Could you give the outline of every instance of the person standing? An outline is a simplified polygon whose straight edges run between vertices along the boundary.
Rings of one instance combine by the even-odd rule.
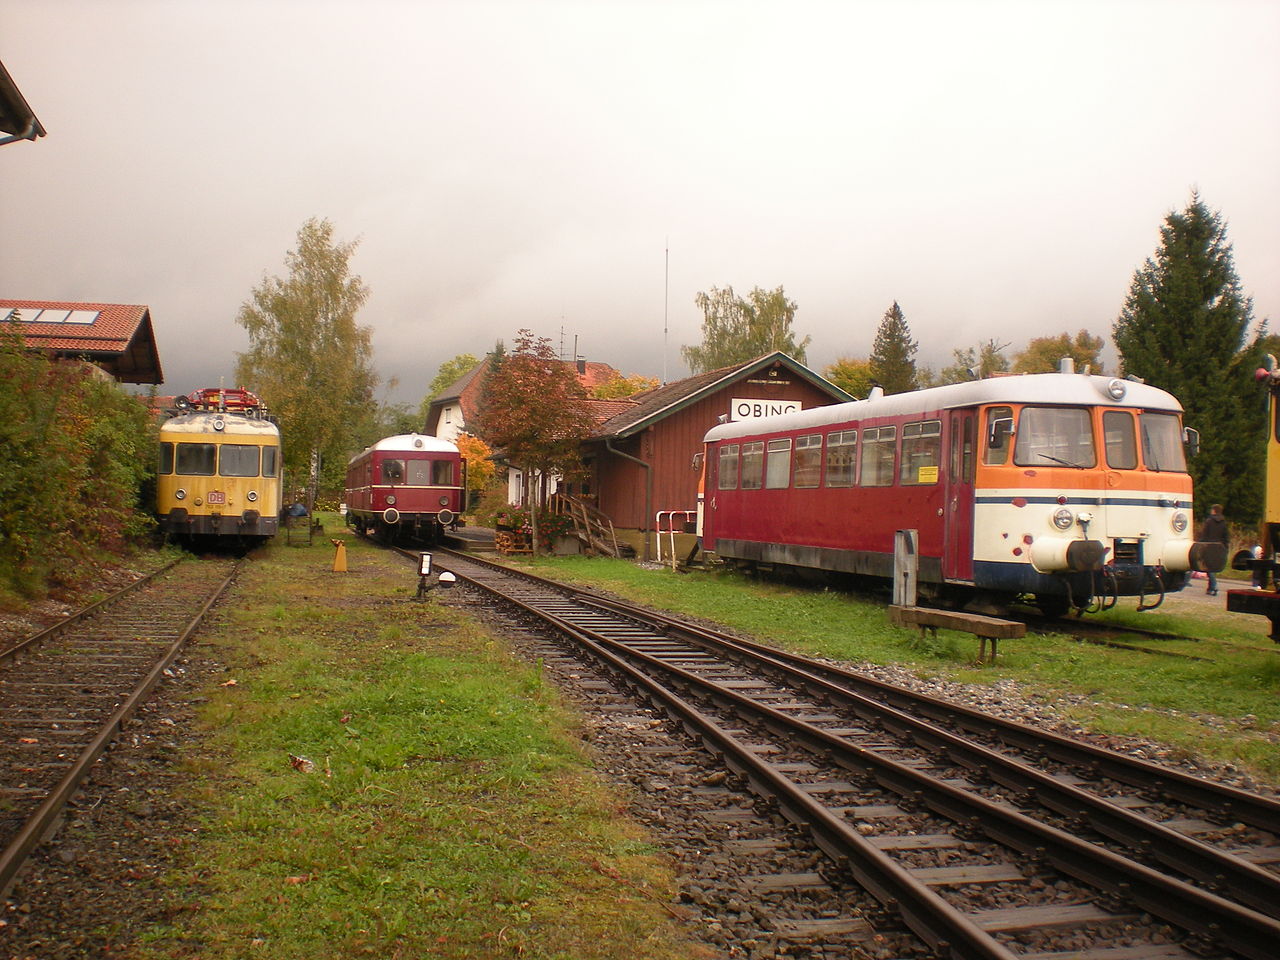
[[[1229,547],[1229,535],[1226,522],[1221,504],[1213,504],[1202,526],[1199,539],[1206,542],[1221,542],[1225,547]],[[1208,595],[1217,595],[1218,591],[1216,573],[1210,569],[1207,573],[1208,585],[1206,591]]]

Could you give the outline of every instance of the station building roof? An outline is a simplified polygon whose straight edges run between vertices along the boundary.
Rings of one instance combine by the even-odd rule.
[[[99,367],[119,382],[135,384],[161,384],[163,379],[149,308],[144,305],[0,299],[0,324],[17,330],[28,349],[40,351],[59,359],[83,359]]]

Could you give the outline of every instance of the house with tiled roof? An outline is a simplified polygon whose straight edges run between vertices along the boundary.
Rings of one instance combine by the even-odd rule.
[[[480,400],[483,381],[491,360],[487,356],[474,367],[434,397],[429,405],[423,433],[454,442],[465,431],[467,422],[474,420]],[[588,392],[620,376],[620,372],[606,363],[578,359],[575,363],[578,378]],[[599,410],[611,416],[618,410],[601,406]],[[599,404],[612,401],[592,401]]]
[[[163,379],[149,308],[143,305],[0,299],[0,325],[17,329],[29,350],[39,351],[56,359],[82,360],[97,366],[118,382],[136,384],[161,384]]]
[[[629,398],[629,405],[602,421],[584,451],[590,478],[583,493],[619,528],[653,530],[656,512],[696,510],[700,467],[694,458],[701,453],[704,433],[721,421],[746,419],[853,400],[851,395],[789,356],[778,352],[653,388]]]

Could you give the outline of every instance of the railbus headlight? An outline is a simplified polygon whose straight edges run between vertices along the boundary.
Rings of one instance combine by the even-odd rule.
[[[386,503],[389,505],[393,505],[397,502],[395,495],[388,495],[386,498]]]
[[[174,495],[176,500],[184,500],[187,495],[185,489],[177,489]]]
[[[250,490],[246,495],[246,499],[250,502],[256,502],[259,496],[257,492]]]
[[[1075,518],[1071,510],[1063,507],[1055,511],[1052,517],[1052,523],[1058,529],[1064,531],[1070,529],[1074,522]]]
[[[1180,534],[1186,531],[1188,527],[1188,518],[1185,512],[1178,511],[1173,514],[1171,521],[1171,525],[1174,532]]]
[[[441,507],[448,506],[449,502],[449,498],[447,495],[440,497],[438,502]]]

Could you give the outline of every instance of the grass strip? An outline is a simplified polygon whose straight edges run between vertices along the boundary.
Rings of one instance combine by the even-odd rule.
[[[573,720],[535,668],[513,661],[502,644],[448,607],[411,601],[417,583],[412,566],[357,541],[348,542],[349,573],[331,573],[332,548],[319,539],[313,548],[273,545],[242,582],[234,602],[205,641],[228,667],[224,680],[210,689],[202,719],[208,735],[188,762],[190,791],[204,818],[187,845],[189,870],[172,881],[187,901],[171,925],[151,932],[140,957],[325,957],[697,958],[700,948],[684,942],[665,909],[674,892],[673,876],[590,770],[574,735]]]

